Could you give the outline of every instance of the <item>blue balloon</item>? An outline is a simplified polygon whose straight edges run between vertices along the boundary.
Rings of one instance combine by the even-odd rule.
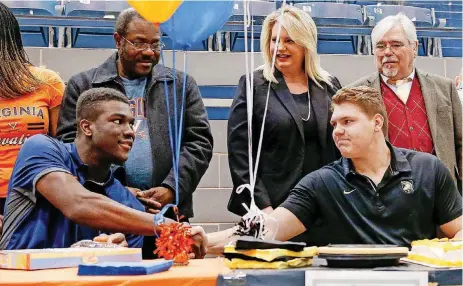
[[[169,20],[161,24],[161,31],[167,34],[177,47],[184,50],[188,50],[195,44],[199,43],[222,28],[225,23],[232,15],[234,2],[231,0],[210,1],[199,0],[201,1],[184,0],[183,2]]]

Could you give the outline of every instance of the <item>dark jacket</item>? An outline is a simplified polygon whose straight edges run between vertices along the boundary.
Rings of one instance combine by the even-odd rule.
[[[213,140],[205,108],[201,98],[199,89],[195,81],[191,76],[187,75],[185,102],[183,122],[182,144],[180,152],[179,171],[179,212],[187,218],[193,217],[192,194],[206,171],[212,156]],[[173,70],[157,63],[149,77],[145,93],[145,105],[150,137],[156,139],[151,141],[151,147],[154,172],[152,187],[164,185],[174,189],[175,183],[172,161],[172,154],[169,141],[168,120],[164,88],[164,80],[167,81],[170,100],[170,113],[172,118],[174,113],[173,108]],[[76,103],[80,94],[86,90],[97,87],[113,88],[125,93],[123,85],[117,71],[117,53],[115,53],[100,66],[73,76],[69,81],[67,85],[61,107],[57,132],[57,137],[66,142],[73,142],[76,136]],[[176,71],[176,81],[178,116],[180,118],[181,97],[184,73]]]
[[[256,204],[260,209],[270,206],[276,208],[287,198],[291,190],[305,174],[303,172],[305,147],[303,122],[298,108],[281,74],[277,71],[276,76],[278,83],[272,83],[270,92],[261,153],[258,169],[254,195]],[[228,206],[229,211],[241,215],[247,212],[242,205],[243,201],[249,207],[250,200],[249,191],[245,190],[240,195],[235,192],[237,187],[243,184],[249,183],[248,158],[248,142],[246,88],[246,77],[242,76],[239,83],[238,90],[232,105],[228,125],[228,142],[229,164],[234,187]],[[330,109],[331,98],[341,86],[337,78],[332,77],[333,88],[322,82],[323,89],[312,82],[309,83],[309,92],[312,98],[312,103],[318,127],[318,136],[321,149],[321,167],[336,160],[340,155],[333,141],[331,134],[333,129],[329,123],[331,115]],[[255,161],[269,82],[265,79],[261,70],[254,72],[254,100],[252,129],[253,133],[253,156]]]

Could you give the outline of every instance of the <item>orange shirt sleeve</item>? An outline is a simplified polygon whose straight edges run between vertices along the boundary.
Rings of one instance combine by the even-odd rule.
[[[49,88],[48,86],[50,100],[49,107],[50,105],[50,109],[58,106],[61,105],[62,100],[63,98],[65,86],[64,83],[60,77],[56,72],[52,71],[50,71],[49,82],[48,80]]]
[[[65,86],[63,81],[57,73],[51,70],[41,67],[32,67],[32,71],[37,78],[44,82],[46,86],[45,88],[48,99],[48,105],[49,109],[59,106],[61,104],[64,93]]]

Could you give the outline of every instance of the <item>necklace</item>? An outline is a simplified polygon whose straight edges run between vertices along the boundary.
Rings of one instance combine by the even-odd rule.
[[[311,105],[310,100],[309,87],[307,92],[308,102],[308,106],[309,110],[307,118],[302,118],[303,121],[308,121],[310,119],[311,113]]]

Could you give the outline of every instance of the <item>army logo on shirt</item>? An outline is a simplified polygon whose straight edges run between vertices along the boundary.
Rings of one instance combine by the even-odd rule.
[[[412,181],[401,181],[402,188],[403,192],[407,194],[411,194],[414,193],[414,190]]]

